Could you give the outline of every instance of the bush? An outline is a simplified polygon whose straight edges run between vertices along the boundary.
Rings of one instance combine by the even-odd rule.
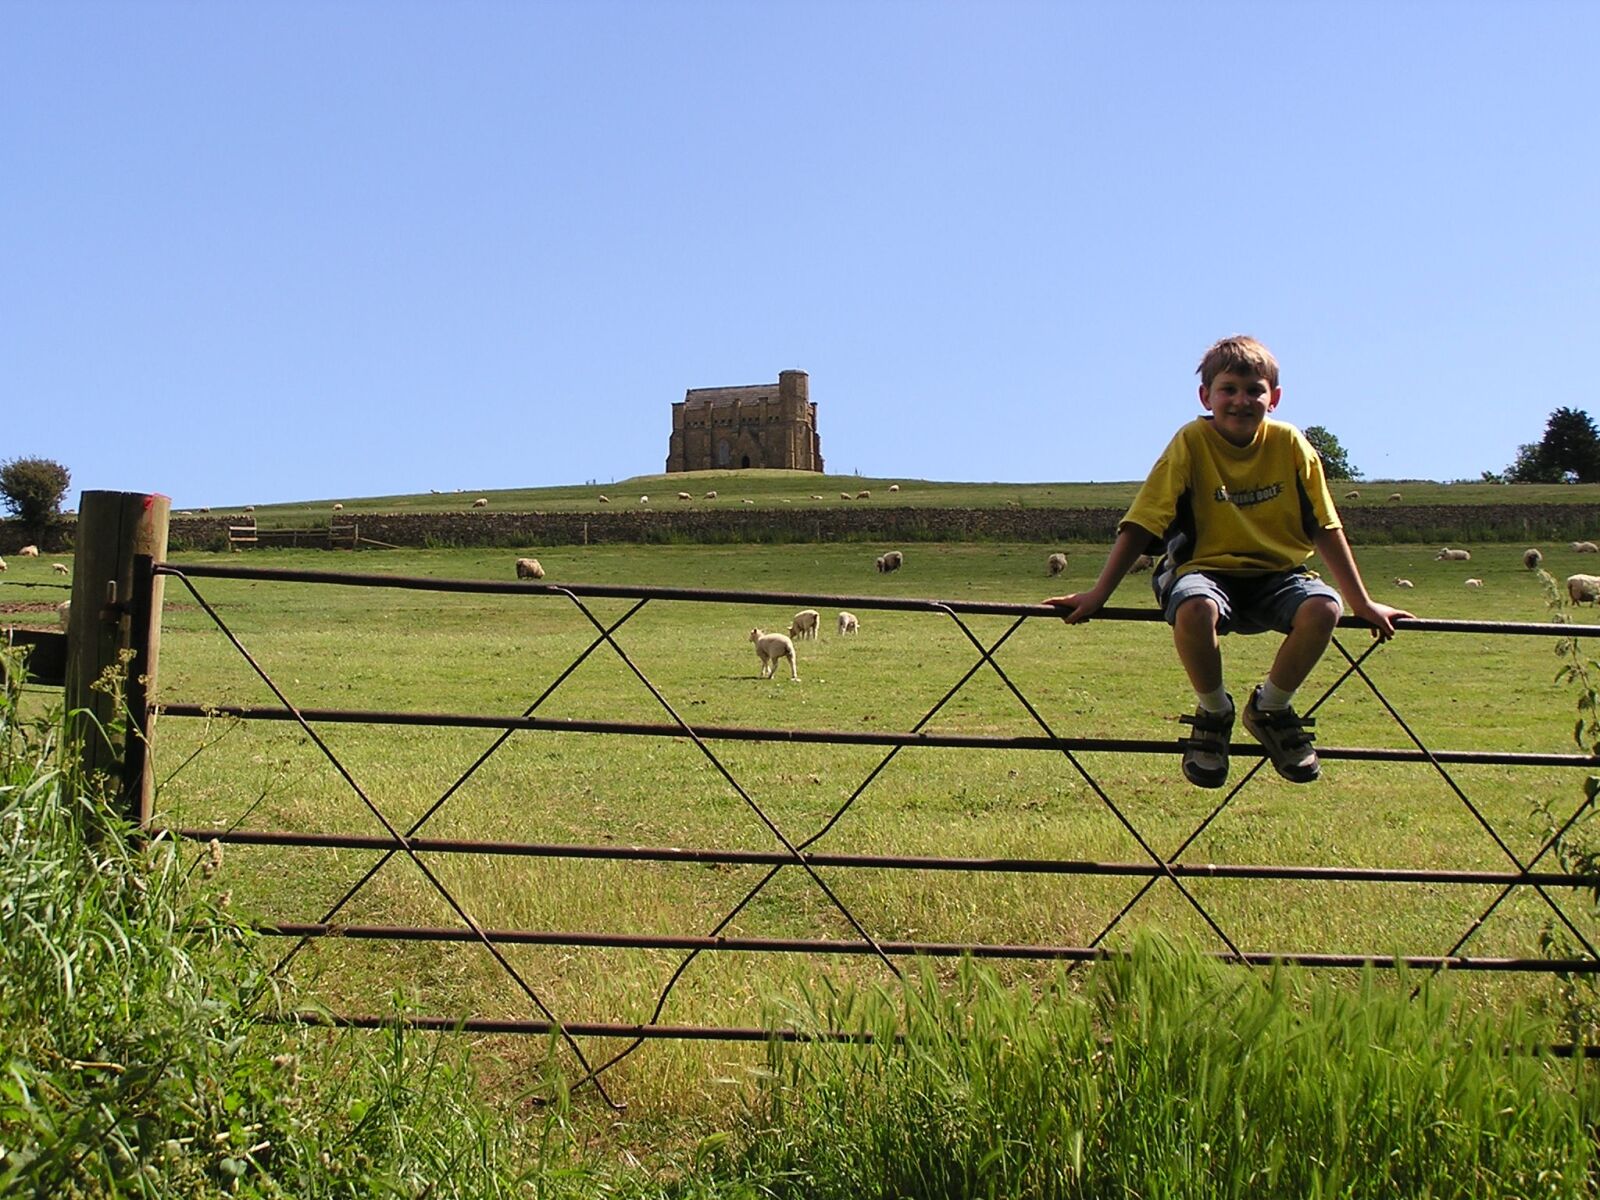
[[[13,514],[29,525],[42,527],[48,520],[59,513],[61,501],[70,483],[70,473],[67,468],[51,460],[39,458],[18,458],[0,465],[0,499]]]

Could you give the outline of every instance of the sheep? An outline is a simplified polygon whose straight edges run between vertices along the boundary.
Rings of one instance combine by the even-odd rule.
[[[1452,549],[1444,546],[1435,556],[1435,560],[1454,561],[1470,561],[1472,556],[1470,551],[1463,549]]]
[[[707,500],[716,500],[718,497],[718,491],[713,489],[706,492],[704,498]]]
[[[1409,589],[1414,588],[1414,584],[1412,580],[1401,577],[1395,577],[1393,581],[1395,587]]]
[[[856,499],[871,499],[871,490],[860,490],[856,495]]]
[[[489,503],[488,497],[479,497],[473,500],[472,505],[474,509],[487,507]]]
[[[877,571],[884,573],[890,572],[900,569],[903,564],[903,553],[897,549],[886,552],[876,560]]]
[[[692,499],[690,493],[684,491],[677,492],[677,500],[686,502]]]
[[[1464,581],[1464,585],[1469,588],[1480,588],[1484,586],[1484,581],[1480,578],[1469,578]]]
[[[851,495],[847,492],[841,491],[839,494],[841,500],[851,500]]]
[[[820,494],[811,494],[809,498],[814,501],[820,501],[825,498]]]
[[[646,506],[650,504],[650,499],[648,495],[641,495],[639,499],[639,504],[642,506]]]
[[[802,610],[796,614],[789,628],[788,635],[791,639],[808,637],[812,639],[817,639],[820,615],[816,609]]]
[[[70,622],[70,608],[71,602],[69,598],[56,605],[56,610],[58,622],[62,627],[67,627]]]
[[[23,546],[18,552],[19,557],[39,557],[39,548],[35,545],[30,545]]]
[[[253,513],[255,510],[255,505],[245,505],[243,511],[245,513]]]
[[[1571,551],[1578,553],[1595,553],[1600,552],[1600,548],[1593,541],[1575,541],[1569,544]]]
[[[1064,553],[1056,552],[1050,554],[1047,559],[1047,567],[1048,575],[1053,577],[1060,574],[1066,570],[1068,563],[1068,556]]]
[[[1357,489],[1351,489],[1344,494],[1344,499],[1349,500],[1355,500],[1360,498],[1360,491]]]
[[[1524,568],[1531,571],[1539,569],[1542,563],[1542,553],[1536,548],[1527,548],[1522,557]]]
[[[335,502],[332,506],[332,511],[339,512],[343,510],[344,506],[341,502]]]
[[[794,645],[789,637],[781,633],[765,633],[759,628],[753,628],[750,632],[749,639],[755,646],[762,669],[761,678],[772,678],[778,662],[786,657],[790,663],[792,680],[798,681],[797,660]]]
[[[896,484],[890,484],[887,490],[891,493],[897,493],[900,489],[900,485]]]
[[[749,498],[743,498],[741,501],[742,504],[749,505],[754,505],[754,500]]]
[[[604,504],[610,504],[610,498],[604,494],[599,494],[597,498],[599,503]]]
[[[0,556],[0,572],[3,572],[7,570],[7,567],[4,558]]]
[[[858,618],[853,614],[842,610],[837,617],[838,632],[840,636],[857,633],[859,626]]]
[[[520,579],[542,579],[546,573],[537,558],[518,558],[515,563],[516,577]]]
[[[1573,604],[1578,604],[1586,600],[1592,603],[1600,601],[1600,576],[1584,574],[1574,574],[1566,578],[1566,586],[1569,597]]]
[[[1151,570],[1154,565],[1154,560],[1152,556],[1147,554],[1142,554],[1137,557],[1129,569],[1129,574],[1136,574]]]
[[[1402,500],[1402,494],[1398,491],[1389,494],[1387,498],[1389,502],[1398,502]]]
[[[51,567],[56,574],[66,575],[70,574],[70,569],[66,564],[59,562],[54,562]]]

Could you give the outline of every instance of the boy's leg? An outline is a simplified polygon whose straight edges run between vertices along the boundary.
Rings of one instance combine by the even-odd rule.
[[[1193,716],[1179,718],[1191,726],[1182,761],[1183,774],[1194,785],[1211,788],[1221,787],[1226,781],[1229,766],[1228,749],[1234,718],[1233,703],[1224,690],[1218,630],[1222,612],[1211,597],[1197,595],[1181,601],[1173,613],[1174,638],[1178,656],[1200,701]]]
[[[1268,675],[1268,681],[1287,694],[1296,691],[1309,675],[1328,647],[1342,611],[1341,603],[1326,596],[1311,596],[1301,603],[1295,612],[1291,627],[1279,649]]]
[[[1290,628],[1276,656],[1266,682],[1252,691],[1243,711],[1243,723],[1268,752],[1276,772],[1292,782],[1305,783],[1318,779],[1321,765],[1312,743],[1311,719],[1298,717],[1289,702],[1326,650],[1343,608],[1334,594],[1307,595],[1293,612]]]

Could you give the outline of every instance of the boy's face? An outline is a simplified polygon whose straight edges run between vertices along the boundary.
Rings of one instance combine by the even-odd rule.
[[[1272,387],[1265,378],[1247,376],[1229,372],[1220,372],[1208,387],[1203,384],[1199,390],[1200,403],[1213,415],[1213,427],[1226,441],[1243,448],[1251,443],[1268,413],[1276,408],[1281,397],[1281,388]]]

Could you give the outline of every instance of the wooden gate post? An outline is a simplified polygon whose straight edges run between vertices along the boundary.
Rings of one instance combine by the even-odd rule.
[[[86,778],[103,775],[118,781],[127,817],[144,825],[151,815],[153,779],[143,744],[146,728],[132,729],[126,709],[118,712],[118,697],[94,686],[109,671],[114,673],[126,653],[138,653],[138,678],[129,681],[141,697],[155,692],[164,579],[149,574],[148,562],[166,559],[171,499],[162,495],[88,490],[81,495],[77,525],[65,690],[70,736]],[[139,583],[146,595],[141,597],[136,588],[136,557],[148,560]],[[115,725],[127,730],[119,740],[107,736]],[[142,627],[133,629],[136,612]]]

